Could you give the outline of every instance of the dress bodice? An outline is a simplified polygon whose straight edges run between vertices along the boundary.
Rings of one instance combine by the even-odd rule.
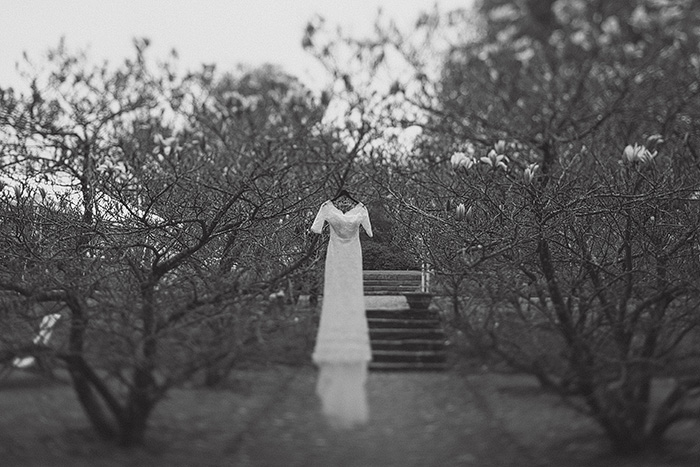
[[[331,227],[331,231],[341,239],[346,240],[350,240],[356,238],[359,233],[359,227],[362,221],[362,206],[360,203],[345,213],[336,207],[331,202],[331,208],[326,219]]]
[[[329,200],[322,205],[311,228],[313,232],[320,233],[324,222],[328,222],[331,228],[332,237],[347,241],[352,240],[359,237],[359,226],[362,225],[369,236],[373,236],[366,207],[361,203],[359,203],[347,212],[344,212],[338,208]]]

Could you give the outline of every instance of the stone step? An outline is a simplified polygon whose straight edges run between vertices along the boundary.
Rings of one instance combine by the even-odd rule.
[[[363,270],[363,278],[408,278],[421,277],[421,271],[415,270]]]
[[[420,277],[415,278],[387,277],[382,278],[378,277],[372,277],[368,278],[363,278],[363,283],[370,285],[377,284],[420,284],[421,281]]]
[[[421,277],[400,278],[402,277],[383,277],[385,278],[377,277],[363,277],[363,283],[368,285],[383,284],[421,284]]]
[[[415,291],[413,290],[408,291],[404,290],[389,290],[385,288],[381,288],[383,289],[369,290],[364,291],[364,295],[369,296],[395,295],[400,295],[406,292]]]
[[[444,340],[438,339],[411,339],[391,340],[375,339],[371,341],[372,351],[444,351],[446,348],[446,344]]]
[[[407,280],[399,278],[387,278],[383,279],[377,278],[372,278],[370,279],[366,278],[363,280],[363,284],[368,285],[411,285],[419,287],[421,283],[421,280],[412,278]]]
[[[375,329],[391,328],[402,329],[413,329],[417,328],[426,329],[434,329],[438,328],[441,329],[441,321],[438,319],[423,319],[413,318],[407,319],[385,318],[368,318],[368,324],[370,328]]]
[[[420,289],[420,284],[408,284],[404,282],[400,283],[363,283],[363,288],[365,291],[372,290],[394,290],[401,291],[401,293],[408,292],[414,292]]]
[[[422,281],[422,276],[420,271],[396,271],[389,270],[385,271],[363,271],[363,283],[365,295],[373,296],[384,295],[400,295],[410,292],[414,292],[420,289]]]
[[[376,329],[370,328],[369,331],[371,341],[378,340],[392,340],[415,339],[423,339],[446,340],[446,335],[443,329],[438,328],[432,329],[417,328],[413,329],[408,329],[386,328]]]
[[[370,362],[369,367],[370,371],[445,371],[449,365],[445,362],[427,363],[419,362]]]
[[[417,363],[435,363],[446,362],[447,358],[447,351],[402,351],[378,350],[372,352],[372,361],[379,362],[394,362]]]
[[[380,293],[384,295],[397,295],[399,296],[407,293],[416,292],[417,288],[413,286],[369,286],[364,286],[363,290],[365,295],[371,295]]]
[[[396,275],[392,274],[376,275],[369,275],[363,274],[363,281],[370,282],[374,281],[379,282],[421,282],[422,277],[420,274],[414,275]]]
[[[420,282],[413,283],[404,281],[388,282],[365,281],[363,284],[364,289],[368,290],[383,289],[395,289],[406,290],[410,292],[414,292],[420,289]]]
[[[438,310],[420,310],[398,309],[366,309],[366,315],[368,319],[378,318],[395,319],[441,319]]]
[[[366,312],[373,358],[369,368],[374,371],[441,371],[447,368],[447,340],[439,312],[435,309],[415,310],[409,309],[404,294],[420,290],[421,282],[421,271],[364,271],[364,292],[366,296],[387,296],[387,299],[379,298],[369,299]]]

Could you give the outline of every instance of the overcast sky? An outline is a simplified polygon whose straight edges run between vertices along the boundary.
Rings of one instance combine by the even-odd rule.
[[[178,52],[182,69],[197,69],[201,63],[215,63],[219,69],[234,69],[238,64],[257,65],[267,62],[281,65],[288,72],[297,76],[314,89],[325,85],[321,67],[300,47],[304,26],[316,13],[324,16],[329,24],[342,26],[344,30],[360,36],[369,33],[379,8],[406,28],[414,22],[420,12],[431,8],[437,3],[442,9],[453,8],[470,4],[468,0],[156,0],[0,0],[0,87],[20,87],[15,65],[26,51],[31,58],[38,58],[50,47],[56,46],[63,35],[70,50],[86,49],[91,60],[98,63],[104,60],[117,61],[133,54],[132,37],[147,37],[151,39],[151,54],[163,58],[174,47]]]

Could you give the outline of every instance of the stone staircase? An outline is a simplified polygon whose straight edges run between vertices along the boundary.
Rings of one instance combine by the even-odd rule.
[[[363,272],[364,292],[365,296],[378,295],[401,295],[407,292],[414,292],[421,289],[421,271],[412,271],[368,270]]]
[[[439,371],[447,368],[446,336],[439,313],[436,309],[431,307],[419,310],[410,309],[402,293],[414,292],[420,289],[421,281],[421,271],[364,271],[364,280],[366,309],[373,359],[370,365],[370,370],[383,371]]]

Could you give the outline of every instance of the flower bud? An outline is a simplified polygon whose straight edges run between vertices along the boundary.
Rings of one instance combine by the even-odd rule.
[[[494,146],[494,148],[497,154],[504,154],[505,152],[506,146],[506,142],[503,140],[499,140]]]
[[[467,156],[471,158],[473,158],[476,152],[476,149],[472,143],[468,143],[466,146],[465,151]]]
[[[657,156],[658,152],[656,151],[652,152],[643,145],[639,145],[635,143],[634,145],[628,145],[624,148],[622,158],[623,162],[633,163],[635,162],[648,163],[652,161]]]
[[[461,167],[468,169],[472,167],[474,163],[474,159],[470,156],[468,156],[463,152],[455,152],[451,157],[450,161],[452,165],[453,169],[457,169]]]
[[[535,163],[531,164],[529,164],[525,169],[523,173],[523,176],[525,183],[530,184],[534,178],[535,177],[535,173],[539,167],[539,164]]]
[[[636,143],[635,146],[629,145],[626,146],[623,151],[623,161],[629,162],[633,162],[636,158]]]

